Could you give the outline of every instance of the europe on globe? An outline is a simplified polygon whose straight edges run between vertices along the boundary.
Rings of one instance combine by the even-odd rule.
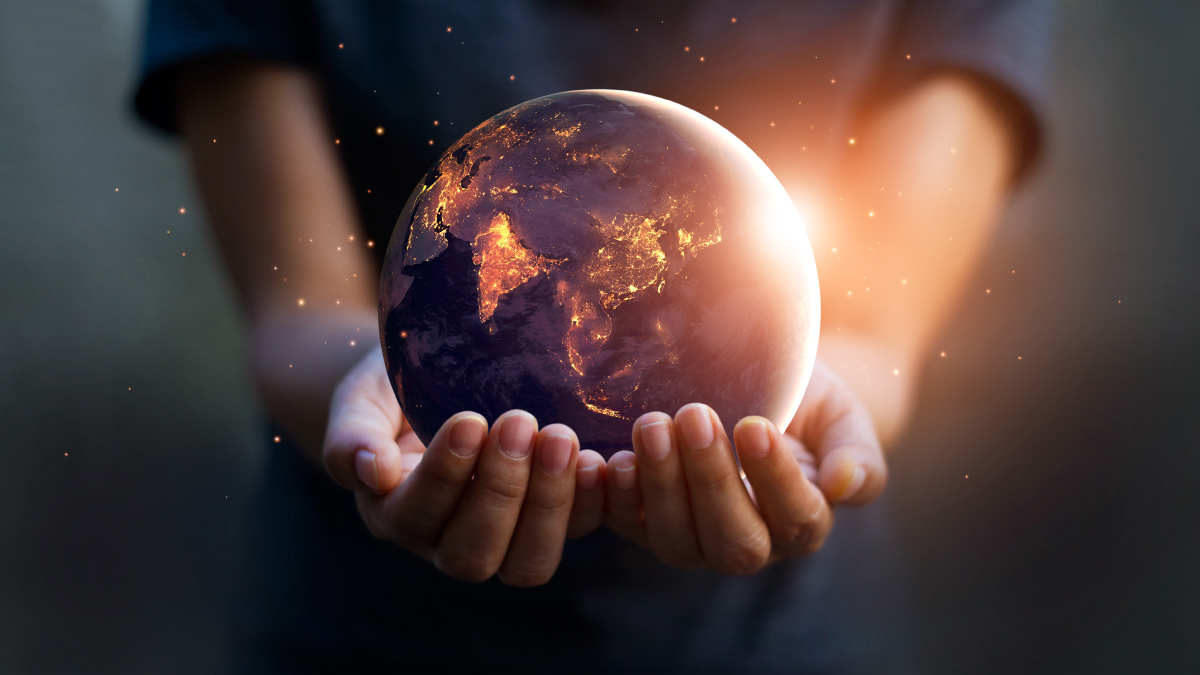
[[[784,188],[761,160],[733,134],[701,114],[666,100],[632,92],[588,89],[542,97],[511,108],[480,124],[447,150],[412,193],[398,221],[388,248],[381,279],[380,328],[387,370],[405,416],[425,444],[449,416],[466,409],[481,413],[490,423],[510,408],[526,409],[543,425],[558,422],[574,428],[582,445],[607,455],[631,445],[632,422],[647,411],[673,412],[697,400],[713,407],[729,432],[740,417],[756,413],[784,427],[796,413],[814,363],[819,325],[819,296],[815,264],[803,225]]]

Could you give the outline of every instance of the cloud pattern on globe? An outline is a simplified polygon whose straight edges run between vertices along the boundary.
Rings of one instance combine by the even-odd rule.
[[[814,362],[819,320],[819,298],[813,255],[798,215],[777,179],[742,142],[707,117],[668,101],[630,92],[595,90],[560,93],[526,102],[484,122],[450,147],[414,190],[393,232],[381,279],[380,322],[387,371],[407,419],[426,444],[445,420],[463,409],[481,413],[491,422],[508,409],[526,409],[543,425],[558,421],[574,428],[583,446],[608,454],[630,446],[631,423],[644,412],[660,410],[673,414],[683,404],[699,400],[714,407],[728,431],[743,415],[760,414],[783,426],[794,416]]]

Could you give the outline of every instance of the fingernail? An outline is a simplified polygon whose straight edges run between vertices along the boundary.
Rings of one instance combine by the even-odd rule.
[[[694,404],[686,407],[679,416],[679,424],[681,433],[688,447],[697,450],[707,448],[713,444],[715,438],[712,421],[708,407],[701,404]]]
[[[356,452],[355,459],[355,466],[357,475],[363,483],[373,490],[378,490],[379,484],[379,480],[375,453],[361,449]]]
[[[627,491],[633,489],[636,483],[635,467],[632,465],[625,467],[615,467],[613,479],[617,488],[623,491]]]
[[[736,437],[739,443],[736,449],[740,456],[752,459],[762,459],[768,455],[770,448],[769,434],[765,423],[761,420],[747,420],[740,424]]]
[[[553,433],[546,436],[541,447],[540,462],[544,471],[552,476],[559,476],[565,471],[569,463],[574,440],[567,435]]]
[[[473,416],[467,416],[458,420],[452,429],[449,440],[449,444],[451,451],[460,456],[467,457],[473,456],[479,452],[486,432],[486,425],[480,418]]]
[[[643,425],[639,428],[643,449],[648,458],[654,461],[662,461],[668,457],[670,450],[670,432],[667,422],[664,420]]]
[[[839,501],[848,499],[854,496],[862,487],[866,479],[866,469],[858,465],[854,470],[842,493],[837,499]]]
[[[514,414],[505,418],[499,436],[499,443],[501,451],[512,458],[521,459],[528,455],[531,449],[534,431],[533,422],[527,414]]]
[[[576,485],[579,490],[588,491],[596,488],[599,481],[599,464],[592,464],[587,466],[578,467],[576,477]]]

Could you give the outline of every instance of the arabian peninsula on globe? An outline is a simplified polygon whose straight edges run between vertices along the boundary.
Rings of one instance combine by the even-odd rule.
[[[761,414],[782,427],[794,417],[814,363],[819,325],[819,297],[814,258],[802,224],[783,187],[756,155],[731,133],[701,114],[660,98],[625,91],[589,90],[562,93],[532,100],[489,118],[449,148],[411,195],[392,235],[381,279],[380,324],[387,370],[406,417],[425,444],[448,417],[464,409],[479,412],[490,422],[515,407],[533,413],[540,425],[561,422],[576,430],[582,445],[607,455],[631,445],[632,422],[647,411],[671,413],[696,400],[714,407],[728,431],[744,415]]]

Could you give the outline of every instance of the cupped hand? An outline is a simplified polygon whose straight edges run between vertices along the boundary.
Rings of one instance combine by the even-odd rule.
[[[448,419],[425,448],[403,415],[389,382],[381,352],[377,351],[360,362],[341,382],[334,393],[323,453],[325,468],[337,483],[356,492],[359,513],[374,536],[397,543],[430,561],[451,577],[478,582],[496,575],[512,586],[534,586],[547,583],[560,562],[565,537],[585,535],[601,524],[604,501],[604,461],[595,451],[580,451],[576,434],[565,425],[553,424],[539,430],[536,420],[527,412],[516,410],[501,415],[490,430],[482,415],[463,411]]]
[[[633,425],[634,452],[618,452],[608,460],[605,523],[617,533],[650,549],[666,565],[683,568],[704,566],[725,574],[749,574],[780,558],[808,554],[820,548],[833,524],[832,504],[857,506],[869,503],[880,494],[887,480],[886,464],[867,410],[827,366],[818,361],[798,412],[784,433],[763,417],[748,417],[739,421],[733,432],[745,479],[740,474],[734,448],[714,410],[698,402],[682,407],[673,418],[658,411],[641,416]]]

